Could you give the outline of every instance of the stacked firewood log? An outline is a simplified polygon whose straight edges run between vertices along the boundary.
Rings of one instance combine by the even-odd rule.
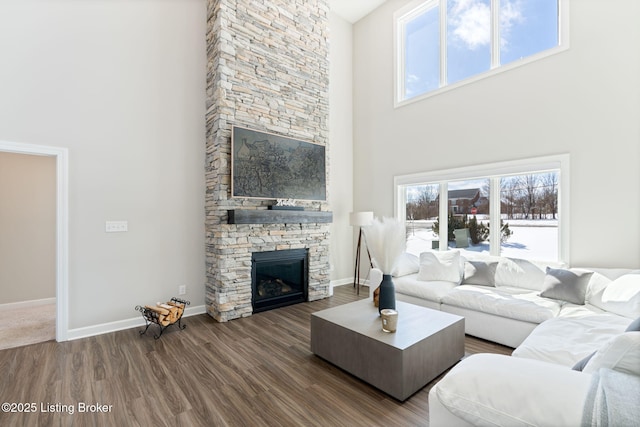
[[[158,324],[162,326],[167,326],[174,323],[181,318],[184,310],[184,305],[171,301],[166,303],[162,303],[158,302],[155,306],[145,305],[145,308],[153,312]]]

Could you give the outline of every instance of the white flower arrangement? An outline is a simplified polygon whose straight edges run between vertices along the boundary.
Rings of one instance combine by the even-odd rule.
[[[367,246],[372,257],[374,265],[387,275],[391,274],[397,259],[405,250],[406,244],[406,231],[404,223],[394,218],[385,218],[381,220],[376,217],[369,226],[363,227]]]

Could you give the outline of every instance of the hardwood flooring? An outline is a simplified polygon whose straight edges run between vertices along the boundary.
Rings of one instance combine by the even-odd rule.
[[[0,351],[0,401],[14,404],[19,413],[0,412],[0,425],[5,426],[352,426],[400,425],[405,426],[428,426],[428,392],[436,380],[402,403],[312,354],[309,349],[310,313],[366,297],[367,289],[363,287],[358,297],[352,286],[335,287],[334,297],[256,314],[246,318],[219,324],[205,314],[186,318],[187,329],[169,328],[158,341],[151,334],[139,337],[138,328],[62,343],[48,342]],[[510,354],[513,349],[467,336],[465,341],[467,353],[486,352]],[[25,413],[24,404],[34,411]]]

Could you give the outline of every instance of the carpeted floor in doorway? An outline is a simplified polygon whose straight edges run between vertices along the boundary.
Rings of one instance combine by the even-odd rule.
[[[47,341],[55,339],[55,328],[56,304],[48,304],[23,308],[18,308],[0,311],[0,350],[10,348]]]

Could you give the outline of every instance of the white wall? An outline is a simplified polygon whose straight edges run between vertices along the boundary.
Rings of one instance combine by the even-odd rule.
[[[178,285],[188,285],[187,297],[196,306],[204,304],[205,259],[204,250],[204,179],[205,37],[206,5],[204,0],[77,1],[73,0],[5,0],[0,3],[0,140],[69,148],[69,253],[69,327],[73,329],[136,317],[134,305],[165,300],[177,294]],[[104,230],[106,220],[128,220],[129,232],[108,234]]]
[[[388,2],[354,25],[354,193],[356,210],[373,209],[377,216],[393,216],[393,177],[398,175],[569,152],[571,164],[570,264],[576,266],[640,267],[640,132],[640,24],[640,3],[635,0],[614,0],[604,6],[600,0],[573,0],[570,5],[570,50],[397,109],[393,109],[393,12],[409,2],[398,0]]]
[[[335,14],[330,12],[330,117],[329,121],[330,137],[329,153],[330,159],[330,184],[329,189],[330,205],[333,212],[333,223],[331,227],[331,240],[330,253],[332,270],[331,278],[332,284],[342,284],[352,282],[354,261],[353,227],[349,226],[349,214],[353,209],[353,155],[352,94],[353,90],[352,75],[352,25]]]
[[[0,152],[0,304],[4,304],[52,298],[56,297],[56,159],[53,157]]]

